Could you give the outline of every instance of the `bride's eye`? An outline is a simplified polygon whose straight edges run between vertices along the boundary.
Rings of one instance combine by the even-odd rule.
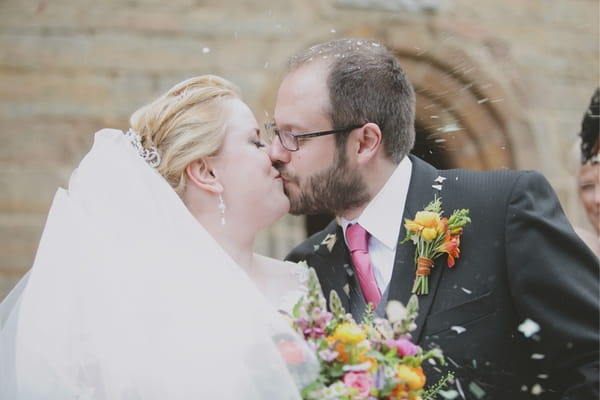
[[[252,141],[252,142],[258,149],[266,147],[266,144],[261,141],[257,139],[255,140]]]

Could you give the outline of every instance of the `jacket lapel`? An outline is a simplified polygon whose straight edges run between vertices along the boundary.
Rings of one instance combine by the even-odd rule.
[[[431,186],[436,184],[435,180],[438,176],[438,171],[428,164],[413,156],[409,156],[412,163],[412,170],[410,183],[403,215],[403,219],[413,219],[416,212],[422,210],[436,195],[440,196],[440,192]],[[415,246],[411,241],[398,245],[389,289],[388,300],[397,300],[406,305],[412,294],[412,288],[415,277]],[[419,304],[419,312],[416,322],[418,328],[412,333],[414,342],[419,341],[424,322],[434,300],[439,280],[443,270],[440,266],[443,262],[443,258],[437,259],[434,267],[429,277],[429,294],[418,296]],[[403,223],[399,233],[398,243],[406,237],[406,230]]]
[[[315,249],[315,260],[313,260],[313,265],[318,266],[317,271],[327,302],[329,300],[329,294],[331,290],[335,290],[339,295],[342,305],[346,311],[352,314],[356,321],[362,320],[367,305],[359,285],[357,276],[352,265],[349,251],[345,243],[343,233],[343,229],[333,220],[324,231],[328,234],[336,234],[336,241],[331,251],[324,244]],[[340,269],[343,269],[344,273],[340,273]]]
[[[342,228],[337,223],[335,219],[323,230],[327,234],[336,234],[336,241],[330,251],[326,245],[322,244],[315,247],[314,257],[310,262],[310,266],[315,268],[327,302],[329,302],[330,291],[334,290],[338,293],[343,307],[349,312],[351,307],[352,283],[352,276],[353,272],[350,262],[349,254],[344,241]],[[341,270],[345,271],[342,274]]]

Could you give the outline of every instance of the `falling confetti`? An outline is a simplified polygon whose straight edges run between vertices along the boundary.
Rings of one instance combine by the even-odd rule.
[[[458,131],[462,129],[457,125],[454,123],[450,123],[441,128],[439,128],[439,130],[445,133],[450,132]]]
[[[439,183],[443,183],[447,178],[440,176],[439,176],[433,181]]]
[[[432,188],[437,189],[435,190],[441,191],[442,189],[442,185],[432,185]]]
[[[445,399],[450,400],[456,399],[458,397],[459,393],[455,390],[447,390],[449,391],[440,390],[438,393],[439,395]]]
[[[541,394],[543,391],[543,390],[541,386],[542,385],[536,384],[532,386],[531,390],[531,394],[536,395],[536,396]]]
[[[540,328],[539,324],[532,320],[528,318],[524,320],[524,322],[519,325],[518,330],[523,333],[525,337],[529,338],[530,337],[538,332],[539,332]]]
[[[460,395],[463,400],[466,400],[463,389],[462,390],[462,385],[461,385],[459,380],[457,379],[456,378],[456,383],[457,389]]]
[[[210,48],[206,47],[205,46],[202,50],[202,53],[205,54],[209,53],[210,52]]]
[[[537,360],[541,360],[545,358],[545,356],[544,354],[534,353],[531,355],[531,359]]]
[[[452,330],[456,332],[458,334],[460,334],[466,331],[466,328],[459,326],[452,326],[451,329]]]
[[[461,290],[467,294],[472,294],[472,291],[466,288],[462,287],[461,286]]]
[[[469,385],[469,389],[474,396],[478,399],[479,399],[483,398],[486,394],[486,393],[478,384],[474,382],[470,382]]]

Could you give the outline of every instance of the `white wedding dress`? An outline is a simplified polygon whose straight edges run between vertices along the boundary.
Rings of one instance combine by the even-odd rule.
[[[0,306],[0,398],[20,400],[97,399],[300,399],[298,388],[312,381],[319,372],[315,357],[241,270],[192,216],[173,190],[155,170],[147,165],[121,131],[103,130],[96,134],[94,145],[71,177],[68,190],[59,189],[52,205],[33,266],[26,276]],[[292,341],[303,347],[306,362],[290,372],[278,351],[277,342]],[[290,307],[283,298],[282,307]]]
[[[307,285],[309,272],[307,264],[301,264],[287,261],[284,266],[288,271],[296,285],[294,288],[287,290],[284,294],[280,295],[267,291],[265,295],[271,304],[279,311],[291,316],[293,313],[293,309],[298,302],[308,291]],[[272,283],[276,285],[277,281]]]

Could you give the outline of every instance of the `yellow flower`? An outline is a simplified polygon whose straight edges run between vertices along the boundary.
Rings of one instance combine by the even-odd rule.
[[[421,237],[426,241],[430,241],[436,238],[438,234],[444,230],[444,225],[441,220],[438,213],[429,211],[420,211],[416,213],[414,221],[406,219],[405,226],[408,231],[414,232],[418,232]]]
[[[437,230],[434,228],[424,228],[421,233],[421,235],[425,241],[430,241],[436,238],[438,234]]]
[[[407,384],[410,390],[417,390],[423,388],[425,384],[426,380],[425,376],[421,367],[415,368],[402,364],[397,367],[397,378],[398,378]]]
[[[420,228],[420,225],[413,220],[410,220],[406,219],[405,222],[405,226],[407,230],[415,232],[418,232]]]
[[[366,335],[364,331],[357,324],[351,323],[346,322],[339,325],[335,330],[333,335],[335,338],[343,343],[352,344],[356,344],[361,342],[366,339]]]
[[[419,225],[425,228],[432,228],[437,229],[440,225],[440,218],[438,213],[429,211],[420,211],[416,213],[414,222]]]

